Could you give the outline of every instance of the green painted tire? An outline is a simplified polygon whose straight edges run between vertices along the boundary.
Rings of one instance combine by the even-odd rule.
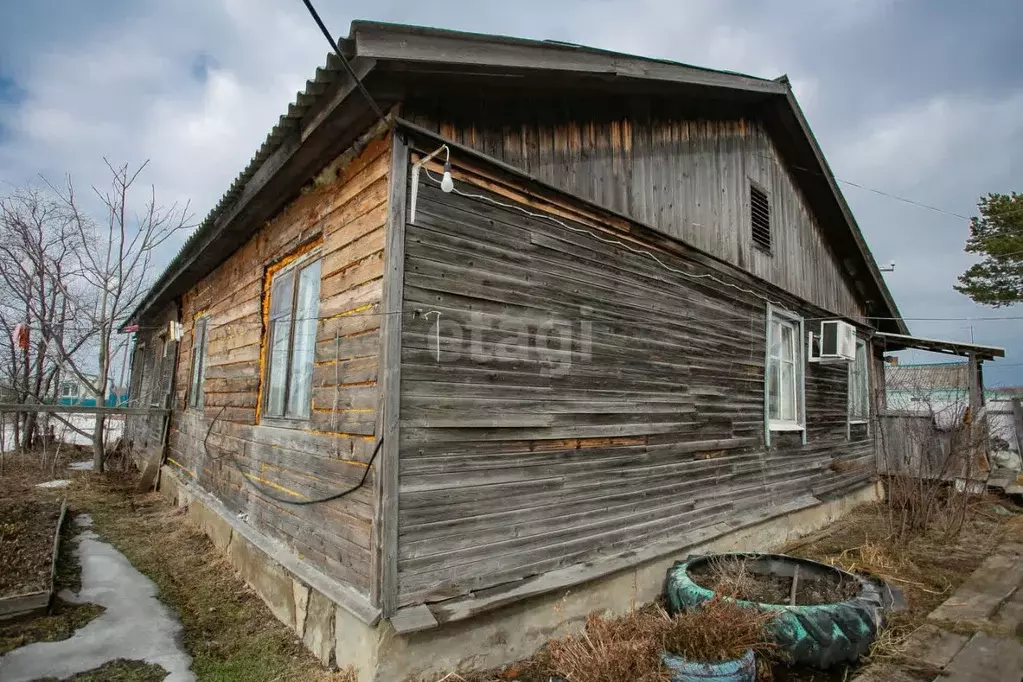
[[[667,573],[666,594],[671,612],[690,610],[715,595],[713,591],[699,585],[691,578],[689,570],[713,560],[735,558],[755,562],[758,571],[791,576],[798,565],[801,575],[830,575],[858,582],[861,587],[855,597],[841,602],[816,605],[783,605],[734,600],[740,604],[777,614],[768,628],[779,648],[790,656],[793,662],[826,669],[838,663],[852,662],[868,651],[883,623],[883,612],[887,606],[882,587],[873,581],[818,562],[773,554],[723,554],[693,557],[675,564]]]

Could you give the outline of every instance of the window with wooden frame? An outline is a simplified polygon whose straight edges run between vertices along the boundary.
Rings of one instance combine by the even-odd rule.
[[[869,358],[866,341],[857,338],[856,345],[856,353],[854,362],[850,363],[848,376],[849,386],[848,394],[849,398],[849,423],[864,423],[868,421],[870,413],[869,398]]]
[[[770,207],[768,193],[762,188],[751,182],[750,186],[751,234],[754,245],[761,249],[770,253],[772,249],[772,240],[770,214]]]
[[[312,376],[318,320],[321,264],[314,251],[297,259],[274,274],[270,283],[268,317],[264,401],[261,412],[265,417],[291,420],[306,420],[310,415]]]
[[[769,305],[767,316],[767,349],[765,361],[765,435],[769,445],[771,431],[802,431],[805,442],[805,428],[804,383],[805,379],[803,345],[803,322],[800,316]]]
[[[201,410],[204,405],[204,385],[208,339],[209,318],[205,315],[201,315],[194,320],[192,334],[192,345],[190,378],[188,396],[188,407]]]

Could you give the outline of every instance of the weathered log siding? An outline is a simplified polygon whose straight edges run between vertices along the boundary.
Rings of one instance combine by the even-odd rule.
[[[331,495],[359,483],[372,451],[375,435],[383,243],[390,151],[389,139],[377,138],[354,158],[346,157],[320,175],[311,191],[300,197],[183,297],[181,317],[185,332],[177,370],[177,389],[168,452],[173,464],[262,531],[285,542],[328,575],[368,592],[371,586],[372,521],[375,507],[372,474],[362,488],[340,500],[308,506],[282,505],[254,491],[253,484],[286,499],[314,499]],[[309,430],[277,428],[258,423],[264,327],[263,308],[266,268],[316,241],[322,257],[319,318]],[[191,363],[193,319],[199,314],[210,315],[203,412],[186,408]]]
[[[169,323],[178,319],[178,306],[169,305],[140,328],[137,334],[129,380],[130,391],[129,402],[130,407],[171,408],[170,393],[173,386],[178,347],[176,342],[168,341]],[[124,436],[137,450],[162,443],[165,433],[165,415],[139,415],[126,417]]]
[[[600,100],[529,100],[528,107],[485,97],[470,101],[442,97],[430,102],[412,101],[406,113],[416,123],[527,172],[541,180],[694,245],[823,308],[850,317],[863,315],[863,305],[827,241],[825,230],[808,211],[791,172],[785,168],[769,136],[758,122],[740,117],[724,119],[705,118],[699,113],[679,113],[679,106],[651,104],[637,97],[630,108]],[[773,246],[771,255],[755,247],[751,238],[749,184],[751,180],[767,190],[770,198]]]
[[[442,193],[426,179],[421,182],[415,221],[407,224],[402,351],[401,450],[399,518],[399,605],[441,600],[674,539],[682,546],[688,533],[719,523],[741,523],[746,513],[839,493],[867,481],[873,468],[873,444],[863,433],[847,440],[848,368],[806,364],[807,445],[777,433],[771,449],[763,448],[765,328],[766,297],[810,318],[833,316],[678,243],[668,252],[649,243],[663,238],[634,226],[626,238],[693,279],[668,270],[647,257],[592,237],[593,229],[574,222],[570,228],[480,200]],[[460,188],[540,213],[551,208],[495,194],[459,180]],[[624,239],[605,230],[603,239]],[[725,282],[702,278],[711,273]]]

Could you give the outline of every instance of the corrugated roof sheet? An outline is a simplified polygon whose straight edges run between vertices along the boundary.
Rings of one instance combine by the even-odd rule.
[[[277,124],[273,127],[246,166],[238,175],[218,202],[192,232],[149,291],[156,291],[172,271],[173,272],[202,236],[213,228],[219,218],[233,207],[249,181],[265,161],[280,148],[288,133],[299,128],[302,119],[311,108],[319,102],[322,96],[338,79],[344,68],[340,59],[335,53],[328,53],[324,66],[317,68],[314,77],[306,82],[305,90],[297,92],[294,102],[290,103],[285,114],[281,115]]]
[[[885,365],[885,377],[887,390],[921,390],[966,389],[969,385],[969,363],[947,363],[900,365]]]

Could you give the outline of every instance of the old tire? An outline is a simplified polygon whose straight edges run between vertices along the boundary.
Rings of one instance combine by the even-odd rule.
[[[742,657],[726,661],[707,663],[696,662],[666,653],[661,655],[665,666],[669,669],[671,682],[756,682],[756,665],[755,656],[753,650],[747,650]]]
[[[776,614],[768,628],[779,649],[789,655],[793,662],[826,669],[838,663],[852,662],[868,651],[882,623],[885,603],[881,586],[870,580],[821,563],[782,555],[762,554],[732,554],[695,557],[677,563],[667,572],[666,593],[670,608],[674,612],[691,609],[714,596],[714,592],[696,583],[690,576],[689,569],[719,558],[743,558],[768,572],[791,576],[798,565],[801,575],[830,574],[845,580],[858,581],[860,588],[855,597],[841,602],[815,605],[797,605],[769,604],[736,600],[740,604]]]

